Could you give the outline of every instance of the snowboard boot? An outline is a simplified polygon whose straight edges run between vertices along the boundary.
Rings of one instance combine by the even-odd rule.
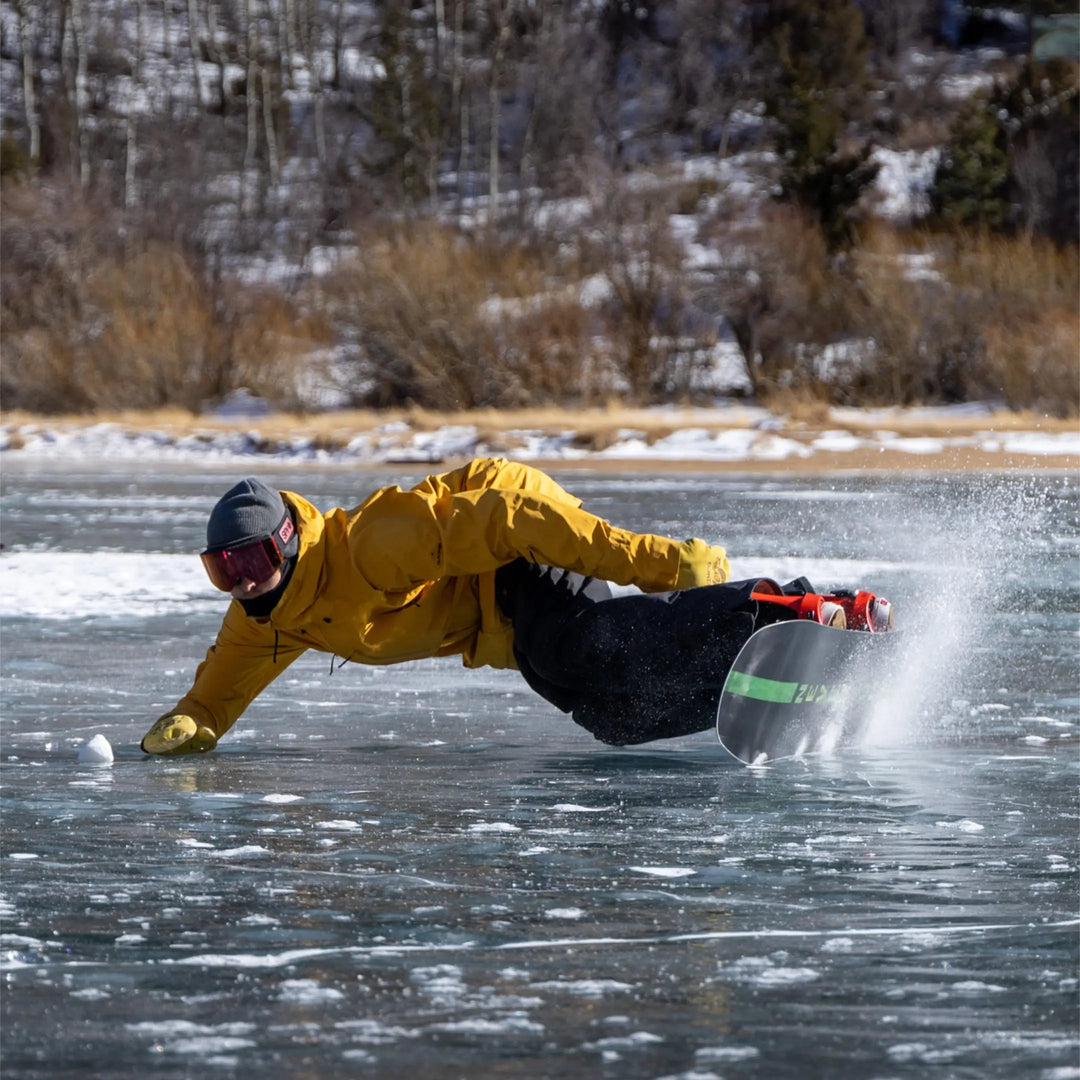
[[[848,627],[846,610],[837,597],[808,593],[792,595],[754,591],[750,597],[760,604],[775,604],[787,611],[787,618],[808,619],[833,628],[844,629]]]
[[[893,630],[893,607],[889,601],[865,590],[820,595],[813,593],[791,595],[775,594],[762,589],[752,592],[752,599],[761,603],[778,605],[789,612],[788,618],[809,619],[835,628],[876,632],[886,632]]]
[[[843,592],[826,596],[825,600],[839,604],[844,609],[848,628],[873,632],[887,632],[892,630],[894,625],[893,607],[890,601],[865,590],[854,592]]]

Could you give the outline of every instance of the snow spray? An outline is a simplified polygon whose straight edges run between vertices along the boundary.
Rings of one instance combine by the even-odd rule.
[[[917,585],[912,594],[897,598],[897,629],[904,631],[901,658],[894,671],[874,693],[873,713],[865,741],[878,746],[960,737],[973,708],[986,707],[987,696],[997,687],[989,661],[991,641],[1018,618],[1010,608],[1008,594],[1039,587],[1038,582],[1018,582],[1017,553],[1038,550],[1047,535],[1054,503],[1051,481],[1041,476],[1009,478],[989,476],[976,486],[951,484],[947,474],[939,491],[925,493],[937,506],[921,506]]]

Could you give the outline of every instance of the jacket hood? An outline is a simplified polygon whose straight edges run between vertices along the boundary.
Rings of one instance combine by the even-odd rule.
[[[296,519],[299,547],[295,567],[291,578],[273,613],[275,621],[290,622],[299,620],[315,601],[322,587],[326,573],[325,558],[325,523],[322,513],[304,498],[292,492],[282,491],[284,502],[293,510]]]

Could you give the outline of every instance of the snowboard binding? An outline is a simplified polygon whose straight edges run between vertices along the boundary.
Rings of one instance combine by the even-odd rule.
[[[785,610],[785,615],[775,612],[781,617],[808,620],[839,629],[847,629],[878,633],[892,631],[894,624],[893,606],[890,601],[865,590],[820,594],[809,592],[790,595],[784,594],[776,583],[763,578],[751,594],[751,598],[760,604],[775,605]]]

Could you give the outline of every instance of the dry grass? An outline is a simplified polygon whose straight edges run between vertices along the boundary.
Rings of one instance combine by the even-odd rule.
[[[514,448],[510,430],[575,431],[581,446],[609,446],[619,427],[633,427],[653,441],[677,426],[672,413],[594,407],[618,388],[624,402],[693,401],[689,372],[708,352],[717,316],[727,316],[746,358],[755,393],[797,433],[838,426],[829,405],[878,406],[997,400],[1012,409],[1070,418],[1080,413],[1080,269],[1076,246],[1060,250],[1039,240],[900,232],[883,225],[868,228],[858,249],[841,261],[830,256],[816,227],[790,208],[773,207],[751,227],[717,221],[709,240],[723,253],[725,269],[704,285],[681,273],[679,253],[670,248],[666,207],[614,202],[582,235],[565,243],[472,236],[429,220],[368,227],[356,263],[309,284],[299,296],[209,280],[192,257],[171,243],[128,240],[91,208],[19,189],[3,194],[0,400],[7,409],[122,417],[124,425],[159,427],[164,414],[153,410],[140,419],[128,410],[185,407],[164,425],[213,426],[195,411],[243,386],[284,414],[259,425],[340,444],[362,431],[401,416],[418,431],[451,422],[474,424],[495,444]],[[300,418],[299,376],[330,353],[348,355],[351,401],[385,411]],[[732,414],[693,410],[682,417],[700,428],[732,426]],[[583,280],[602,271],[607,286],[586,303],[580,296]],[[853,344],[847,359],[824,365],[826,348]],[[709,314],[690,328],[691,295]]]
[[[1080,276],[1077,248],[1059,249],[1046,242],[1019,237],[902,234],[880,227],[868,233],[855,261],[864,337],[874,339],[878,351],[873,363],[854,374],[848,391],[853,404],[895,403],[910,404],[996,399],[1011,408],[1072,417],[1080,411],[1080,310],[1077,305]],[[912,267],[911,256],[924,260],[918,268]]]
[[[261,418],[227,419],[191,413],[180,409],[128,410],[49,416],[17,410],[0,413],[0,422],[13,428],[73,430],[106,423],[131,432],[154,431],[176,436],[219,433],[240,430],[255,432],[271,443],[301,437],[314,439],[328,447],[343,446],[355,436],[394,423],[405,423],[411,432],[433,432],[448,426],[475,426],[483,439],[510,441],[513,431],[575,432],[580,445],[596,449],[612,444],[625,429],[641,432],[649,444],[680,429],[693,428],[715,431],[751,428],[760,414],[747,410],[672,409],[654,410],[616,408],[569,410],[546,407],[504,411],[490,410],[436,412],[416,409],[354,410],[311,415],[277,413]],[[989,432],[1039,431],[1053,433],[1077,431],[1077,420],[1050,416],[1032,411],[999,411],[989,415],[957,415],[896,408],[866,410],[815,408],[777,414],[775,432],[788,437],[807,438],[826,430],[848,430],[859,435],[886,429],[907,436],[947,437]]]

